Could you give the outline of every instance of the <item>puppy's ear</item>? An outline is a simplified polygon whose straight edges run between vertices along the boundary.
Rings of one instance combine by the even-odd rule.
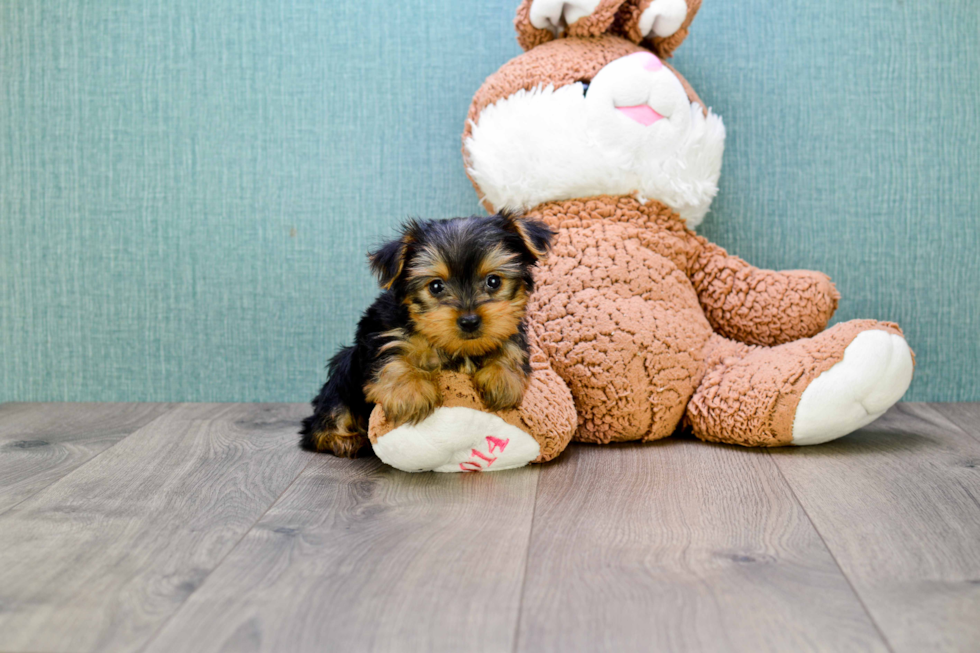
[[[554,232],[545,224],[537,220],[506,214],[502,214],[509,229],[519,236],[525,248],[534,260],[543,259],[551,248]]]
[[[371,270],[377,278],[381,287],[387,290],[391,287],[403,271],[410,247],[416,240],[419,227],[418,222],[410,221],[402,226],[402,234],[400,238],[385,244],[376,250],[372,251],[368,255]]]

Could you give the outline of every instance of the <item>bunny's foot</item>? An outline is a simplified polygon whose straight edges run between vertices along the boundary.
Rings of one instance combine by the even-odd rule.
[[[709,368],[687,408],[687,417],[695,436],[705,440],[752,446],[772,446],[820,444],[848,434],[874,421],[901,398],[911,382],[914,363],[913,355],[896,324],[868,320],[855,320],[839,324],[816,335],[773,347],[750,346],[713,335],[704,353]]]
[[[526,431],[506,422],[498,415],[460,406],[437,408],[433,414],[418,424],[404,424],[377,438],[373,444],[374,451],[383,462],[403,471],[413,472],[424,471],[450,472],[497,471],[526,465],[540,455],[540,445]]]
[[[522,403],[517,409],[487,412],[470,377],[460,373],[443,373],[440,378],[443,404],[421,423],[394,426],[387,421],[381,406],[376,406],[370,420],[369,435],[374,451],[383,462],[403,471],[470,472],[503,470],[552,459],[568,444],[577,425],[577,420],[571,395],[561,379],[548,367],[539,365],[533,373]]]
[[[873,422],[902,397],[912,380],[913,360],[911,350],[902,336],[892,332],[880,330],[869,330],[859,333],[844,350],[842,359],[808,385],[802,395],[794,419],[792,445],[819,444],[841,437]]]

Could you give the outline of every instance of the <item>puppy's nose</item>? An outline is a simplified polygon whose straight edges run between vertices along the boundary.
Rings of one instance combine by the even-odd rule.
[[[471,333],[475,331],[480,327],[481,321],[481,316],[474,314],[467,314],[458,318],[457,323],[460,329],[465,332]]]

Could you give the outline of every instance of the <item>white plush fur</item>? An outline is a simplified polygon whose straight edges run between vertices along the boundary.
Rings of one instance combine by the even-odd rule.
[[[860,334],[846,347],[842,360],[816,378],[805,390],[798,406],[794,420],[792,445],[810,445],[824,443],[852,432],[874,421],[902,397],[911,382],[913,365],[910,349],[902,336],[879,330],[870,330]]]
[[[438,472],[497,471],[523,466],[537,458],[540,453],[540,446],[528,433],[506,422],[496,415],[464,407],[441,407],[418,425],[404,424],[379,438],[372,449],[384,463],[406,472],[434,471]],[[503,448],[488,440],[487,436],[506,442]]]
[[[608,194],[632,194],[642,201],[657,199],[677,211],[692,229],[702,221],[716,195],[726,132],[720,117],[690,103],[678,78],[665,67],[652,71],[645,69],[643,55],[633,55],[611,62],[595,76],[585,97],[581,83],[520,91],[485,108],[472,126],[471,136],[465,141],[470,173],[485,197],[498,210],[526,210],[543,202]],[[646,104],[665,117],[649,126],[636,123],[615,108]]]
[[[687,6],[685,0],[654,0],[647,9],[643,11],[639,20],[638,27],[644,36],[650,36],[667,37],[673,35],[680,27],[686,18]]]

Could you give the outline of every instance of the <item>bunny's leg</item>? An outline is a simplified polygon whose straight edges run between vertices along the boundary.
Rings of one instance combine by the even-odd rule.
[[[914,360],[900,329],[894,324],[869,320],[856,320],[839,324],[815,336],[773,347],[751,346],[714,335],[705,348],[707,371],[688,406],[686,415],[695,435],[704,440],[751,446],[769,446],[818,444],[843,436],[877,419],[904,394],[911,380]]]

